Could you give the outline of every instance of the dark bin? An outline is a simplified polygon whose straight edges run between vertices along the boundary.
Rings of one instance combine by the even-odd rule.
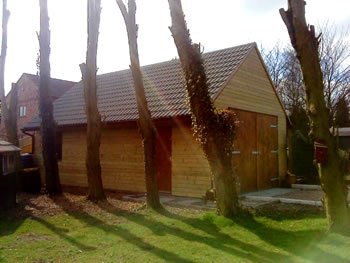
[[[20,177],[22,187],[22,191],[33,194],[39,193],[41,189],[41,183],[40,172],[38,167],[35,167],[35,164],[34,159],[32,154],[23,154],[22,153],[21,158],[22,169]]]
[[[39,193],[41,189],[41,180],[40,175],[39,168],[26,168],[21,171],[21,176],[20,176],[22,188],[22,191],[33,194]]]
[[[31,168],[35,167],[33,155],[31,154],[25,153],[27,154],[21,154],[21,161],[22,169]]]
[[[11,174],[1,175],[0,173],[0,210],[10,208],[15,206],[16,204],[16,177],[14,173],[9,173]]]

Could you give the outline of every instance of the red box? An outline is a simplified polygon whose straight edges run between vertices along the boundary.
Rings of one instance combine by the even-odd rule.
[[[328,146],[319,142],[315,142],[314,144],[315,150],[315,158],[316,162],[322,164],[326,163],[327,160]]]

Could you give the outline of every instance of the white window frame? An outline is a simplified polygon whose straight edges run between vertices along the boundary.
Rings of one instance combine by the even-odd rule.
[[[26,115],[26,106],[20,106],[19,111],[19,116],[21,117],[25,117]]]
[[[9,172],[9,167],[10,165],[9,160],[9,156],[6,154],[4,154],[2,159],[3,163],[3,175],[7,175]]]

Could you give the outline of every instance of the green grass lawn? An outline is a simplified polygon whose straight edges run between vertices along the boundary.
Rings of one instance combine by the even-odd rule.
[[[0,262],[157,262],[263,262],[328,262],[333,263],[350,262],[350,238],[335,234],[326,234],[327,225],[322,213],[305,207],[289,206],[282,209],[276,205],[258,210],[251,215],[247,214],[231,220],[216,216],[214,212],[195,212],[190,210],[165,207],[164,211],[159,213],[144,209],[134,212],[107,209],[90,213],[82,211],[64,212],[51,216],[37,216],[33,215],[18,218],[4,215],[0,219]]]

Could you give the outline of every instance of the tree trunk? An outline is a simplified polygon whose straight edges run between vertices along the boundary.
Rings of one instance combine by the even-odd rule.
[[[318,170],[322,188],[325,194],[324,201],[328,220],[329,230],[337,232],[349,231],[350,223],[350,214],[347,199],[347,188],[344,181],[344,176],[340,167],[340,160],[335,142],[328,128],[329,122],[329,112],[326,106],[324,94],[324,87],[318,51],[319,37],[315,37],[315,31],[313,26],[308,27],[305,17],[305,2],[302,0],[288,0],[288,11],[280,10],[281,16],[288,30],[291,42],[295,50],[300,63],[304,79],[308,118],[310,123],[311,131],[310,135],[313,140],[328,146],[327,161],[323,164],[318,164]]]
[[[7,1],[3,0],[3,10],[2,33],[2,47],[1,51],[0,72],[0,82],[1,104],[1,109],[2,117],[4,122],[8,141],[17,146],[18,146],[17,129],[17,90],[15,85],[13,86],[10,94],[9,109],[8,107],[6,98],[5,94],[4,83],[4,79],[5,63],[7,51],[7,25],[10,13],[7,9]]]
[[[4,78],[5,66],[7,51],[7,29],[8,21],[10,14],[10,13],[7,9],[7,0],[3,0],[2,15],[2,44],[1,48],[0,67],[0,77],[1,107],[2,122],[3,120],[5,124],[6,131],[7,133],[8,128],[6,124],[6,123],[8,119],[8,111],[4,85]]]
[[[186,24],[180,0],[169,0],[169,4],[172,22],[171,30],[178,52],[185,77],[185,85],[189,101],[194,132],[195,136],[200,143],[207,158],[213,175],[216,189],[217,207],[219,213],[227,217],[231,217],[239,211],[238,184],[238,179],[232,168],[232,149],[234,134],[234,124],[232,116],[228,111],[222,111],[217,113],[209,94],[207,79],[204,68],[199,45],[193,44]]]
[[[40,132],[41,130],[42,153],[45,172],[46,189],[50,195],[59,194],[62,192],[60,182],[59,175],[56,152],[56,146],[55,142],[56,132],[55,126],[56,126],[53,116],[53,109],[50,86],[50,63],[49,59],[50,55],[50,38],[49,21],[47,4],[47,0],[40,0],[40,33],[39,37],[40,51],[40,85],[39,89],[40,99],[40,106],[39,106],[41,121]]]
[[[92,201],[106,200],[103,188],[101,175],[100,154],[101,128],[101,117],[98,109],[97,100],[97,83],[96,78],[97,68],[96,61],[100,18],[101,6],[100,8],[101,0],[88,0],[88,39],[86,63],[81,64],[80,67],[82,74],[85,103],[85,108],[87,120],[87,141],[86,164],[88,184],[88,199]]]
[[[145,173],[146,180],[147,202],[148,206],[156,209],[160,207],[157,179],[156,146],[155,148],[156,140],[156,129],[153,123],[145,94],[143,78],[140,66],[137,42],[137,27],[135,19],[136,13],[136,4],[135,0],[128,0],[128,11],[122,0],[116,0],[124,19],[127,31],[129,43],[129,51],[131,64],[130,68],[133,76],[137,104],[139,116],[139,121],[138,123],[140,132],[143,140]]]
[[[17,125],[18,103],[18,89],[17,84],[13,83],[10,95],[9,109],[7,110],[8,116],[5,121],[6,128],[7,132],[8,141],[17,146],[19,146],[18,136],[17,131]],[[17,188],[21,188],[20,174],[21,166],[21,161],[20,152],[16,152],[14,158],[14,168],[16,176],[16,182]]]
[[[6,103],[4,106],[5,106],[7,110],[6,111],[5,123],[7,134],[8,141],[17,146],[18,146],[17,127],[17,103],[18,99],[17,86],[15,83],[13,83],[9,98],[9,103],[8,108]]]
[[[2,33],[2,42],[0,62],[0,93],[2,120],[4,122],[6,131],[7,139],[9,142],[16,146],[19,146],[17,132],[17,85],[13,84],[10,95],[9,107],[7,104],[5,93],[4,83],[4,79],[5,63],[7,51],[7,26],[10,13],[7,9],[7,0],[3,0]],[[16,175],[17,187],[20,188],[19,172],[21,168],[20,157],[20,153],[16,151],[15,156],[15,171]]]

